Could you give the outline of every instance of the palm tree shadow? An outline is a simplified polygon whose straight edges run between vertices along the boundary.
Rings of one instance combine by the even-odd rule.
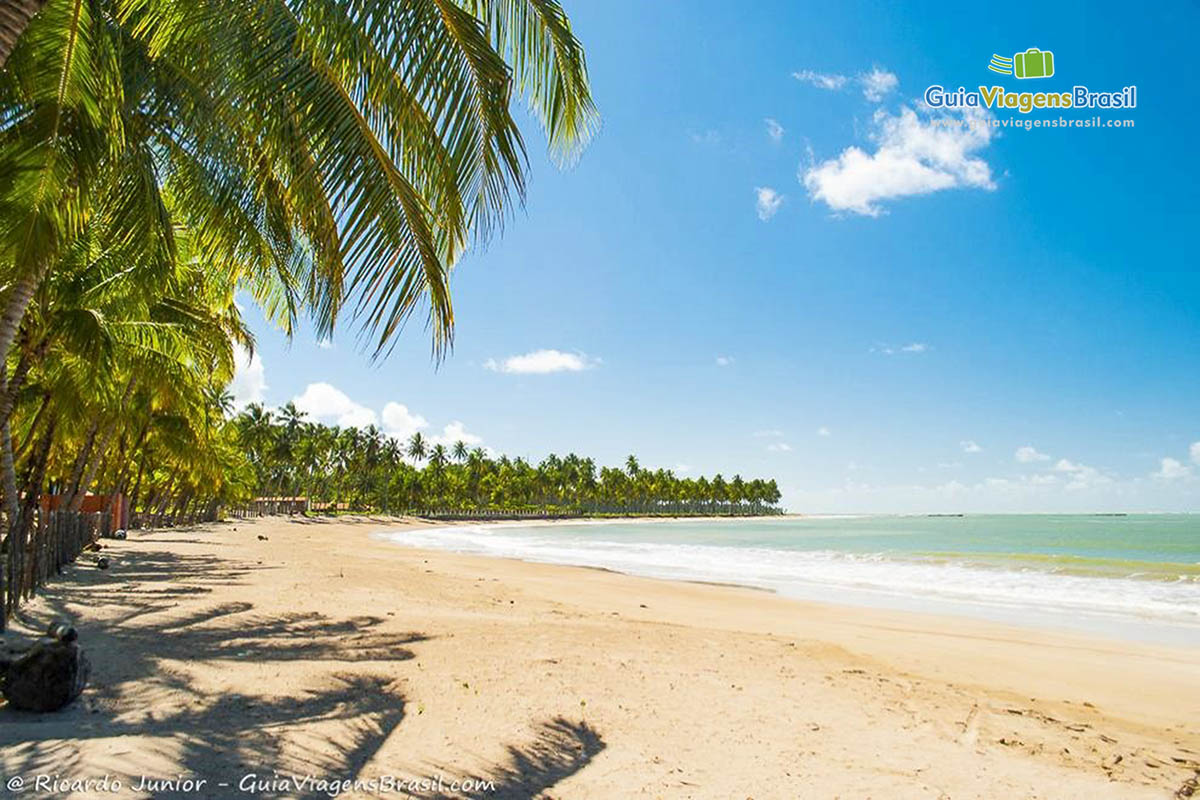
[[[237,796],[242,780],[269,779],[276,775],[330,777],[353,781],[402,720],[405,706],[403,695],[393,690],[391,678],[368,675],[338,675],[330,688],[306,693],[305,697],[270,700],[237,692],[226,693],[197,711],[188,708],[145,722],[108,718],[70,726],[70,739],[64,738],[63,724],[41,725],[37,715],[3,714],[7,717],[24,717],[26,724],[17,724],[22,741],[8,752],[4,760],[6,773],[26,775],[49,774],[77,776],[107,772],[126,776],[125,785],[135,789],[140,775],[158,779],[169,776],[162,775],[160,742],[176,745],[169,758],[179,766],[170,773],[206,778],[208,796]],[[118,743],[128,737],[151,744],[122,750],[112,762],[83,764],[75,740],[101,737]],[[197,797],[197,792],[190,787],[156,786],[149,794],[160,798]],[[317,786],[297,785],[286,792],[286,796],[304,798],[329,797]]]
[[[599,734],[584,721],[574,722],[560,716],[541,724],[533,741],[523,746],[507,745],[507,759],[480,773],[458,778],[469,788],[458,792],[439,790],[413,796],[433,800],[530,800],[586,767],[607,745]],[[456,774],[450,765],[436,765],[437,774]]]
[[[387,618],[372,616],[333,618],[315,612],[260,613],[248,602],[217,603],[180,613],[179,603],[192,603],[216,586],[239,584],[254,566],[216,557],[147,551],[108,572],[84,565],[51,584],[20,616],[27,630],[43,630],[51,620],[83,618],[79,638],[93,662],[92,684],[81,699],[57,714],[37,715],[0,708],[0,767],[8,774],[113,774],[160,776],[166,763],[175,771],[209,779],[206,797],[243,795],[237,784],[244,776],[309,775],[355,780],[404,718],[405,700],[390,674],[337,674],[321,688],[296,696],[266,697],[253,690],[203,694],[183,665],[246,662],[396,662],[415,657],[410,647],[429,638],[422,633],[388,631]],[[421,798],[532,798],[586,767],[607,745],[591,726],[559,717],[541,723],[531,743],[506,745],[507,758],[475,775],[464,775],[477,787],[456,793],[410,794]],[[328,789],[296,785],[276,795],[305,798],[329,797]],[[197,797],[191,789],[164,787],[149,793],[156,798]],[[96,748],[79,746],[92,738],[115,744]],[[437,774],[462,775],[461,769],[442,764]],[[108,614],[85,613],[92,607],[107,607]]]
[[[6,774],[112,774],[161,776],[165,763],[209,780],[210,796],[238,796],[237,781],[247,773],[334,776],[353,779],[404,717],[404,698],[392,684],[395,675],[334,675],[317,690],[276,697],[240,687],[214,693],[199,689],[188,667],[195,664],[311,662],[331,664],[407,661],[415,656],[409,647],[428,638],[420,633],[388,630],[386,617],[368,616],[337,618],[309,612],[262,613],[245,601],[194,605],[216,586],[240,584],[254,566],[212,556],[146,551],[120,557],[105,572],[85,562],[71,568],[22,611],[20,620],[28,631],[43,631],[51,620],[79,620],[80,641],[92,663],[92,683],[79,700],[58,713],[41,715],[0,708],[0,766]],[[196,796],[195,792],[167,787],[149,792],[154,797]],[[300,787],[284,793],[295,797],[328,797],[327,792]],[[89,739],[112,743],[95,747],[80,746]],[[213,787],[216,781],[232,782],[229,787]]]
[[[198,718],[173,721],[172,728],[180,722],[200,734],[187,737],[181,760],[185,772],[213,776],[213,783],[230,785],[216,787],[218,795],[237,794],[240,782],[250,775],[268,779],[277,774],[356,781],[364,767],[404,718],[405,701],[402,695],[391,688],[392,680],[382,676],[360,675],[338,675],[332,688],[312,693],[300,701],[291,698],[268,703],[239,694],[226,695]],[[329,793],[315,786],[290,788],[287,795],[301,798],[327,798]],[[193,791],[158,791],[154,797],[196,797]],[[228,726],[226,720],[251,718],[251,724]],[[290,729],[290,734],[281,735],[281,729]]]

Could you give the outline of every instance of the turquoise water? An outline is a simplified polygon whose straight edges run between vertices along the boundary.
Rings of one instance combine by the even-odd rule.
[[[1119,632],[1150,626],[1171,639],[1200,643],[1200,515],[969,515],[960,517],[898,516],[592,522],[521,525],[470,525],[386,533],[387,538],[403,544],[556,563],[595,566],[654,577],[738,583],[803,598],[979,614],[1011,621]]]

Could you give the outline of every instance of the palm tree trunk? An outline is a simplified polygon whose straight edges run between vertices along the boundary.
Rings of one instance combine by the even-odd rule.
[[[0,468],[3,474],[4,508],[10,532],[16,521],[19,508],[19,500],[16,482],[15,463],[13,454],[10,425],[6,420],[0,427]]]
[[[54,440],[56,420],[51,419],[47,429],[35,451],[31,455],[31,461],[25,481],[25,499],[16,525],[11,534],[17,555],[16,563],[21,577],[21,585],[14,587],[15,591],[24,593],[26,599],[32,591],[31,582],[26,582],[26,557],[29,539],[35,514],[38,510],[50,451]],[[20,602],[21,596],[17,594],[17,601]]]
[[[32,19],[42,8],[48,0],[0,0],[0,68],[3,67],[14,48],[18,40]]]
[[[0,316],[0,364],[6,364],[9,352],[27,308],[42,278],[42,273],[39,269],[33,273],[22,276],[13,286],[7,298]],[[6,6],[13,4],[13,0],[0,0],[0,28],[3,28],[3,16]],[[29,3],[34,0],[24,0]],[[7,370],[5,376],[7,384]]]
[[[41,280],[42,274],[40,270],[17,279],[10,291],[0,315],[0,396],[8,396],[7,357],[27,308]],[[0,0],[0,67],[7,58],[12,46],[31,18],[41,7],[43,2],[36,0]],[[6,417],[0,429],[0,486],[4,493],[4,508],[8,516],[9,536],[16,522],[19,508],[16,485],[15,464],[13,458],[10,426]],[[20,14],[12,9],[29,4],[33,8],[16,29]],[[5,48],[4,43],[12,30],[10,44]]]
[[[109,422],[100,438],[98,447],[94,446],[95,424],[92,430],[93,441],[88,442],[90,451],[86,471],[81,470],[81,475],[68,504],[68,510],[78,512],[95,477],[97,470],[107,451],[110,442],[117,429],[118,420],[114,418]],[[127,404],[136,384],[136,380],[131,378],[128,383],[122,396],[118,408],[122,408]]]
[[[132,463],[118,465],[114,482],[116,491],[125,495],[131,476]],[[135,439],[133,445],[126,451],[131,455],[140,453],[150,426],[150,417],[147,417]],[[144,464],[144,456],[139,459],[137,477],[141,478],[141,468]],[[120,461],[125,462],[124,453]]]
[[[94,420],[89,429],[83,446],[77,455],[72,467],[60,506],[64,511],[72,504],[80,490],[81,482],[95,443],[96,437],[99,430],[99,420]]]
[[[0,459],[3,476],[4,507],[7,520],[5,528],[7,532],[0,550],[0,632],[5,630],[9,609],[7,601],[9,566],[14,563],[16,553],[14,535],[18,527],[19,505],[17,496],[15,467],[12,454],[10,424],[6,421],[0,425]],[[0,375],[0,386],[4,383]]]
[[[148,456],[148,452],[143,450],[140,457],[136,476],[133,488],[130,497],[130,514],[136,512],[140,498],[142,481]]]
[[[116,421],[111,421],[98,441],[99,445],[91,448],[91,453],[88,458],[86,468],[83,472],[67,507],[68,511],[79,512],[90,488],[104,454],[117,426]]]
[[[38,410],[34,416],[25,439],[20,445],[14,446],[13,453],[14,461],[20,461],[26,451],[32,444],[36,437],[36,431],[40,429],[43,417],[49,405],[52,396],[50,392],[44,392]]]
[[[9,420],[14,408],[17,396],[23,387],[29,371],[35,363],[40,363],[45,356],[49,343],[49,337],[45,338],[34,348],[29,348],[27,331],[22,331],[19,327],[18,334],[21,338],[20,346],[21,352],[12,376],[6,376],[5,391],[0,398],[0,422]]]

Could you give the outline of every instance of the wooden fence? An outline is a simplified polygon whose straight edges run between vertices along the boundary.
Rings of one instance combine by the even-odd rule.
[[[53,576],[59,574],[65,565],[76,560],[82,552],[101,538],[112,535],[111,513],[104,512],[36,511],[33,523],[23,532],[20,526],[6,537],[2,547],[4,578],[3,592],[0,596],[0,631],[10,615]]]
[[[180,527],[207,522],[213,522],[219,519],[221,510],[215,507],[195,513],[184,514],[168,513],[161,513],[150,511],[139,511],[131,512],[129,516],[129,530]]]

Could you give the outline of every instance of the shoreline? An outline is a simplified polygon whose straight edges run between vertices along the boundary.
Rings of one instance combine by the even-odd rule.
[[[477,538],[441,545],[421,536],[416,543],[402,540],[407,527],[399,520],[394,538],[388,519],[370,518],[385,527],[371,535],[378,539],[402,547],[531,563],[598,569],[635,577],[737,587],[776,594],[792,600],[850,608],[886,610],[976,620],[1060,634],[1081,634],[1105,639],[1168,645],[1185,645],[1200,642],[1200,620],[1178,619],[1123,610],[1049,605],[996,596],[955,596],[849,583],[791,581],[786,584],[730,574],[686,574],[659,561],[616,563],[609,551],[593,552],[577,548],[571,557],[556,550],[541,553],[535,546],[522,551],[511,546],[487,550],[491,543]],[[421,528],[437,528],[456,535],[465,532],[497,533],[508,529],[529,530],[611,525],[693,523],[704,521],[732,523],[729,518],[676,518],[632,517],[617,519],[567,519],[442,522],[429,521]],[[896,566],[924,563],[921,559],[887,559]],[[1106,577],[1102,580],[1134,580],[1123,576]],[[1018,574],[1016,569],[999,569],[998,573]],[[1090,580],[1100,579],[1094,575],[1079,575]],[[730,555],[738,552],[740,548],[729,547]],[[997,554],[977,554],[983,559]]]
[[[77,703],[59,714],[38,716],[0,710],[0,766],[11,775],[68,763],[57,772],[216,776],[246,771],[352,776],[475,776],[498,780],[497,793],[411,793],[421,797],[615,797],[812,796],[1122,798],[1167,797],[1200,771],[1200,684],[1194,648],[1137,644],[917,613],[809,603],[751,589],[645,578],[592,569],[406,548],[372,538],[380,519],[328,521],[271,519],[133,533],[128,541],[104,541],[113,566],[103,572],[81,559],[22,612],[28,633],[58,614],[73,617],[94,664],[92,684]]]

